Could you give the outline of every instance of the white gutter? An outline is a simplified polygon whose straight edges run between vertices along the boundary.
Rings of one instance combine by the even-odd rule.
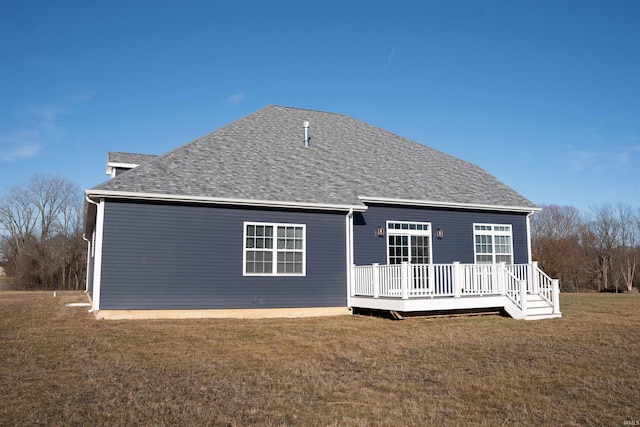
[[[364,211],[368,208],[363,205],[326,204],[305,202],[260,200],[244,199],[238,199],[215,197],[209,197],[182,195],[178,195],[151,193],[102,190],[85,190],[86,197],[116,198],[136,200],[166,201],[181,202],[192,202],[212,204],[219,204],[245,206],[254,206],[280,208],[309,209],[323,210],[356,211]]]
[[[512,206],[500,205],[489,205],[465,203],[445,202],[423,200],[401,199],[387,198],[367,196],[357,196],[364,203],[373,203],[397,205],[422,206],[427,207],[453,208],[483,210],[533,213],[542,209],[535,207]]]

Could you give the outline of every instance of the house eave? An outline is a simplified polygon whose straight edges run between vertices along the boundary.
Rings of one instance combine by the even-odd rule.
[[[90,198],[95,199],[105,198],[155,201],[196,203],[241,206],[275,208],[309,210],[350,211],[364,211],[368,208],[361,204],[356,205],[340,204],[329,204],[306,202],[242,199],[212,197],[151,193],[118,191],[108,190],[94,190],[90,189],[85,191],[85,195]]]
[[[108,162],[106,170],[106,175],[111,175],[114,168],[132,169],[138,166],[139,166],[139,164],[129,163],[109,162]]]
[[[401,199],[387,198],[362,195],[364,196],[358,196],[361,202],[368,204],[374,203],[379,204],[413,206],[432,207],[458,209],[495,211],[512,212],[532,213],[542,210],[538,207],[520,206],[496,205],[450,202],[446,202],[425,200]]]

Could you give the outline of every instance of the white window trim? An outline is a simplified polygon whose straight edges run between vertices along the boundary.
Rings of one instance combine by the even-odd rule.
[[[253,276],[272,277],[276,276],[281,277],[299,277],[306,276],[306,224],[281,223],[244,221],[243,224],[243,238],[242,242],[243,250],[243,255],[242,266],[243,276]],[[246,268],[246,259],[247,251],[252,249],[246,247],[247,235],[247,225],[262,226],[266,226],[273,227],[273,247],[270,251],[273,253],[272,260],[272,273],[247,273]],[[303,245],[302,250],[277,250],[277,227],[297,227],[302,228],[302,241]],[[277,254],[280,252],[302,252],[302,273],[277,273]]]
[[[473,237],[474,259],[474,264],[478,264],[477,259],[478,254],[476,248],[476,235],[488,235],[492,236],[492,252],[491,254],[492,260],[491,264],[496,264],[496,255],[507,255],[503,253],[496,253],[495,247],[496,249],[495,236],[508,236],[510,241],[511,257],[511,264],[515,263],[514,262],[513,229],[511,224],[476,223],[475,223],[473,225]],[[477,226],[491,227],[491,230],[476,230]],[[495,227],[508,227],[508,231],[500,230],[495,230]],[[483,255],[490,255],[488,254],[480,254]]]
[[[418,236],[425,236],[429,237],[429,259],[432,264],[433,262],[433,249],[432,226],[430,222],[403,221],[391,220],[386,220],[386,228],[387,236],[385,237],[386,241],[386,249],[387,265],[390,265],[389,246],[389,241],[388,236],[391,235]],[[398,223],[410,225],[418,225],[427,226],[427,230],[421,230],[406,228],[408,229],[390,229],[389,226],[393,223]]]

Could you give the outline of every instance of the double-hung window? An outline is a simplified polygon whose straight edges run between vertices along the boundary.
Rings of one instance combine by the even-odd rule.
[[[512,237],[512,229],[511,225],[497,224],[474,224],[475,260],[476,264],[491,264],[503,262],[509,264],[513,264]]]
[[[274,223],[244,222],[244,249],[243,253],[244,275],[273,276],[285,275],[302,276],[306,274],[306,228],[304,224],[284,224]]]

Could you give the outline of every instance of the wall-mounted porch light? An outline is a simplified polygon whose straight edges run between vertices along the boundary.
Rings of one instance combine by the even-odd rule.
[[[442,229],[438,228],[436,230],[436,238],[438,239],[442,239],[444,235],[444,231]]]
[[[383,226],[379,225],[377,228],[376,232],[376,236],[379,237],[383,237],[384,235],[384,231],[385,231]]]

